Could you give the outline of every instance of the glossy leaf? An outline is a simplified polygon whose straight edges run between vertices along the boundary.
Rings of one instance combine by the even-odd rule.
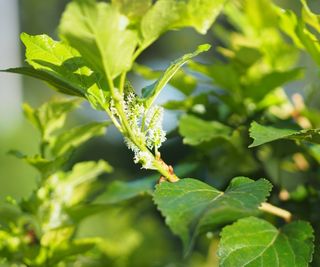
[[[157,185],[154,195],[154,200],[162,214],[166,218],[166,222],[173,232],[182,239],[185,249],[188,249],[192,240],[196,235],[205,231],[212,231],[217,227],[230,222],[239,218],[257,213],[259,205],[265,200],[271,189],[271,184],[267,181],[263,179],[256,181],[243,177],[238,177],[233,179],[226,191],[222,192],[198,180],[189,178],[183,179],[175,183],[164,182]]]
[[[77,49],[80,53],[89,63],[91,68],[95,71],[107,76],[106,79],[113,79],[124,71],[128,71],[131,67],[133,54],[135,50],[138,40],[136,32],[127,28],[129,22],[128,18],[120,13],[118,9],[110,4],[102,2],[97,3],[95,0],[77,0],[69,3],[62,17],[59,28],[60,35],[64,39],[73,47]]]
[[[75,95],[82,96],[86,94],[87,89],[98,84],[100,79],[90,68],[88,68],[86,63],[77,50],[62,42],[55,41],[45,34],[32,36],[22,32],[21,38],[26,48],[26,60],[35,70],[32,72],[25,69],[20,69],[20,71],[24,70],[24,74],[32,76],[36,76],[41,79],[47,81],[63,93],[67,93],[71,92]],[[62,89],[66,87],[66,91]]]
[[[207,142],[216,139],[220,138],[228,140],[230,137],[232,129],[225,125],[219,122],[215,121],[205,121],[192,115],[183,115],[180,120],[179,125],[179,132],[183,138],[183,143],[191,145],[198,145],[204,142]]]
[[[320,129],[311,129],[297,130],[284,128],[280,128],[272,126],[265,126],[261,125],[256,122],[252,122],[250,129],[249,128],[250,133],[250,137],[254,139],[253,143],[248,147],[253,147],[261,145],[270,142],[282,139],[286,139],[300,141],[305,141],[313,143],[320,144]]]
[[[308,266],[312,258],[313,248],[313,230],[309,223],[300,221],[290,223],[278,230],[271,224],[264,220],[252,217],[241,219],[232,225],[224,228],[221,234],[221,240],[219,246],[218,255],[220,259],[220,266],[224,267],[243,266],[259,267],[262,266],[287,267],[299,267]]]

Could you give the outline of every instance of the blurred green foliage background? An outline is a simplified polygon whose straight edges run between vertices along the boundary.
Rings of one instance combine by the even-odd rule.
[[[113,245],[105,248],[114,257],[104,260],[109,263],[104,266],[165,266],[170,267],[187,265],[181,261],[181,245],[178,239],[173,236],[165,225],[160,215],[155,209],[150,199],[135,200],[127,206],[136,208],[132,209],[125,207],[114,207],[104,213],[96,215],[85,220],[80,229],[79,236],[88,236],[101,235],[113,240]],[[6,129],[0,132],[0,199],[4,199],[9,195],[19,198],[27,197],[34,188],[38,173],[29,166],[6,153],[11,149],[18,149],[32,155],[36,150],[36,145],[39,137],[35,129],[23,119],[14,128]],[[114,168],[114,172],[107,178],[127,180],[142,177],[150,174],[133,164],[131,154],[124,145],[121,138],[114,129],[108,129],[107,136],[96,138],[84,145],[73,155],[70,164],[83,160],[89,160],[106,159]],[[222,16],[205,36],[198,35],[194,30],[186,29],[176,32],[170,32],[164,35],[139,58],[139,63],[160,68],[167,66],[169,62],[181,55],[191,51],[198,45],[202,43],[211,43],[214,47],[221,44],[214,31],[217,26],[227,24]],[[57,37],[56,29],[62,12],[69,1],[61,0],[19,0],[19,19],[20,31],[35,34],[45,33],[53,37]],[[35,106],[39,105],[55,95],[44,83],[28,77],[23,77],[22,82],[23,88],[22,95],[23,101]],[[174,139],[166,143],[162,149],[162,153],[166,161],[174,165],[182,160],[191,148],[182,144],[181,140]],[[196,252],[206,250],[209,243],[208,238],[203,237],[192,257],[187,259],[189,266],[213,266],[216,260],[214,256],[205,261],[203,253]],[[74,112],[72,118],[68,121],[69,125],[73,125],[92,120],[104,120],[104,115],[92,111],[88,105],[84,104],[79,111]],[[304,56],[299,61],[300,66],[306,66],[306,79],[292,84],[291,88],[301,91],[305,86],[305,81],[317,81],[318,72],[308,57]],[[301,10],[299,1],[285,0],[274,1],[284,7],[297,11]],[[174,129],[178,112],[173,111],[166,114],[165,128]],[[162,99],[182,99],[180,94],[170,89],[162,95]],[[135,87],[140,88],[146,83],[137,76],[132,76]],[[310,6],[315,12],[320,10],[320,1],[309,1]],[[204,58],[200,57],[200,61],[206,62],[218,55],[212,52]],[[320,107],[318,100],[320,95],[316,95],[312,102],[315,106]],[[216,251],[216,243],[212,242],[208,250]],[[0,84],[0,90],[10,90],[10,88],[3,88]],[[152,243],[152,250],[145,251]],[[24,54],[22,46],[20,55]],[[6,31],[10,31],[9,24]],[[4,115],[10,117],[11,113]],[[25,58],[21,55],[21,61]]]

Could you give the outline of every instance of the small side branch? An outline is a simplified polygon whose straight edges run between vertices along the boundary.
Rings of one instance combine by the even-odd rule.
[[[259,208],[260,210],[274,215],[284,219],[286,222],[290,222],[292,218],[292,214],[288,211],[280,208],[268,203],[264,202],[264,204],[263,202]]]

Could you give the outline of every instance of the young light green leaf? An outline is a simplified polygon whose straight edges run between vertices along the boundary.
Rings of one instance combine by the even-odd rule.
[[[222,232],[218,252],[221,267],[247,266],[256,267],[264,266],[285,267],[299,267],[308,266],[312,258],[313,250],[313,241],[314,239],[313,230],[309,223],[301,221],[294,222],[286,225],[279,230],[269,223],[267,221],[253,217],[241,219],[232,225],[225,227]]]
[[[171,85],[187,96],[193,93],[196,88],[197,84],[197,82],[196,78],[191,75],[187,73],[182,69],[179,69],[169,82],[170,86]],[[157,79],[161,77],[162,71],[157,71],[150,68],[146,66],[135,63],[133,67],[133,69],[136,73],[140,75],[145,79],[152,80]]]
[[[61,244],[61,245],[56,247],[55,250],[51,251],[50,259],[50,263],[55,265],[62,261],[66,262],[66,259],[70,258],[70,257],[78,255],[82,255],[89,250],[95,247],[100,240],[99,238],[82,238],[80,239],[75,239],[70,241],[65,244]]]
[[[269,93],[286,83],[300,78],[303,76],[303,70],[300,68],[296,68],[291,70],[285,71],[273,71],[269,73],[262,75],[259,79],[255,81],[251,81],[244,86],[244,91],[247,96],[258,101],[262,99]]]
[[[211,46],[208,44],[205,44],[198,46],[197,50],[192,53],[187,54],[178,59],[171,64],[157,81],[153,84],[143,89],[142,93],[143,99],[145,102],[146,107],[150,107],[154,101],[161,91],[167,84],[172,78],[179,69],[188,61],[201,53],[205,52],[209,50]]]
[[[46,80],[53,86],[57,84],[59,90],[65,88],[69,91],[62,91],[63,93],[67,93],[71,92],[76,95],[83,96],[86,94],[87,89],[93,86],[97,86],[101,79],[92,70],[88,68],[86,63],[77,50],[62,42],[55,41],[45,34],[32,36],[22,32],[21,39],[26,47],[26,61],[36,70],[32,72],[24,69],[24,73],[39,78]]]
[[[152,4],[152,0],[112,0],[112,4],[118,8],[122,14],[126,15],[130,20],[131,21],[136,22],[140,20],[146,13],[151,6]]]
[[[39,130],[44,141],[48,141],[55,130],[62,128],[65,122],[67,113],[71,112],[73,110],[78,107],[81,102],[79,99],[53,99],[49,102],[45,103],[38,108],[34,109],[26,103],[23,106],[24,113],[26,118]]]
[[[312,143],[320,144],[320,129],[311,129],[297,130],[284,128],[280,128],[272,126],[264,126],[256,122],[252,122],[249,130],[250,134],[250,137],[254,139],[253,143],[248,147],[253,147],[261,145],[270,142],[282,139],[286,139],[300,141],[306,141]]]
[[[73,128],[54,137],[54,138],[50,144],[51,150],[53,154],[57,157],[69,152],[78,147],[94,136],[99,136],[105,134],[105,130],[108,125],[110,125],[110,122],[95,122]]]
[[[177,1],[158,0],[148,11],[141,21],[141,30],[143,39],[142,42],[142,47],[146,47],[156,40],[160,35],[166,31],[173,29],[185,27],[192,27],[202,34],[205,34],[220,12],[226,0],[221,0],[213,1],[209,0],[199,1],[200,0]]]
[[[317,36],[315,35],[307,28],[304,20],[297,17],[297,16],[293,11],[289,10],[285,10],[278,8],[279,20],[279,24],[281,28],[286,34],[290,36],[296,45],[298,47],[306,50],[317,64],[320,65],[320,45]],[[308,13],[305,4],[304,8],[305,10],[303,15],[305,20]],[[315,26],[314,18],[312,18],[312,26]],[[307,21],[310,25],[310,15],[307,19]]]
[[[46,178],[55,172],[59,169],[69,160],[70,156],[70,154],[65,153],[65,154],[52,160],[46,159],[40,156],[41,155],[29,156],[25,155],[19,151],[13,150],[12,150],[7,153],[23,160],[31,166],[35,168],[40,172],[42,177]]]
[[[94,0],[77,0],[72,2],[68,5],[60,23],[59,30],[61,37],[67,41],[71,46],[77,49],[90,65],[92,69],[106,75],[108,79],[113,79],[124,71],[128,71],[131,67],[133,54],[137,45],[138,39],[136,32],[127,28],[129,22],[128,18],[120,13],[118,8],[107,3],[101,2],[97,2]]]
[[[261,202],[265,201],[271,189],[271,184],[266,180],[262,179],[254,181],[244,177],[238,177],[233,179],[230,185],[224,193],[198,180],[187,178],[174,183],[164,182],[158,185],[154,194],[154,200],[162,214],[166,218],[166,222],[174,233],[182,239],[186,251],[189,248],[193,238],[198,234],[209,230],[213,230],[217,227],[242,217],[258,213],[258,208]]]
[[[86,201],[91,194],[96,189],[95,184],[99,176],[105,173],[109,173],[112,171],[112,167],[104,160],[101,160],[97,162],[91,161],[78,163],[74,166],[70,172],[58,172],[51,176],[48,182],[55,188],[55,192],[52,194],[52,198],[55,197],[57,201],[62,202],[67,207],[71,207],[79,204]],[[60,181],[57,184],[57,178]]]
[[[303,4],[302,13],[302,17],[304,20],[306,22],[319,32],[320,32],[320,15],[318,15],[312,12],[308,6],[306,0],[301,0],[302,6]]]
[[[66,173],[66,174],[62,180],[63,180],[68,183],[73,183],[74,185],[78,185],[97,178],[100,175],[104,173],[108,173],[112,172],[112,168],[107,162],[103,160],[99,160],[98,162],[93,161],[83,162],[78,163],[74,166],[70,172]]]
[[[180,120],[179,125],[179,132],[182,137],[183,135],[183,143],[191,145],[198,145],[204,142],[210,141],[214,139],[220,138],[228,140],[230,138],[232,130],[231,128],[219,122],[215,121],[205,121],[192,115],[183,115]]]

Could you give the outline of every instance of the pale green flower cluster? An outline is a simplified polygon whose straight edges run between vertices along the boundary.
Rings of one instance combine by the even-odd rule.
[[[135,139],[135,142],[128,137],[125,137],[125,142],[129,149],[134,152],[134,162],[142,164],[142,168],[149,169],[155,169],[153,165],[154,155],[148,151],[142,151],[139,145],[147,148],[151,151],[154,150],[156,155],[159,155],[158,149],[160,148],[162,143],[166,140],[166,136],[165,132],[162,128],[163,116],[163,108],[156,105],[147,110],[141,101],[140,102],[133,91],[122,97],[121,103],[128,121],[130,128]],[[112,100],[111,99],[110,108],[113,115],[119,118],[117,111]]]

